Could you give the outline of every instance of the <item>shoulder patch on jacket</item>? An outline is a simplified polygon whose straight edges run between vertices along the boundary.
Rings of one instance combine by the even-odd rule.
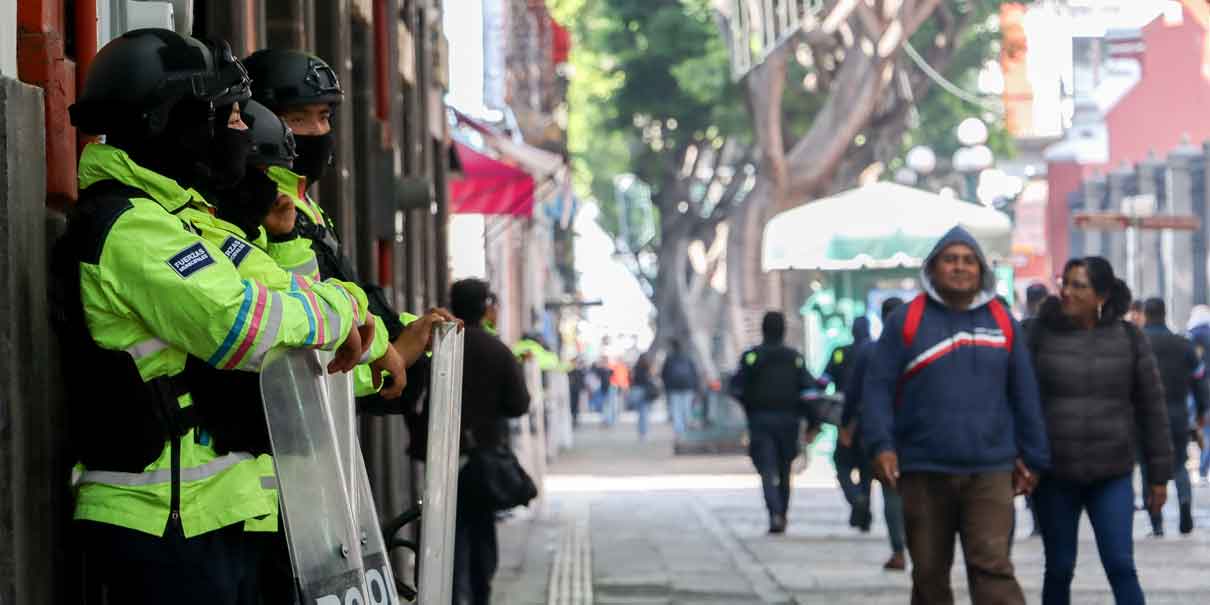
[[[193,274],[211,265],[215,262],[202,244],[198,242],[187,247],[168,259],[167,261],[174,271],[183,278],[187,278]]]
[[[228,257],[235,266],[238,268],[244,259],[250,251],[251,246],[242,240],[233,236],[229,236],[223,242],[221,248],[224,255]]]

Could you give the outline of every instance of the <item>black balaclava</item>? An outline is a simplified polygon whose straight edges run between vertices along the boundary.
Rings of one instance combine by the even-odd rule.
[[[196,101],[183,101],[175,107],[163,132],[150,137],[137,133],[118,132],[107,135],[107,142],[126,151],[137,164],[177,181],[181,186],[205,189],[220,189],[232,187],[243,178],[246,164],[252,146],[250,133],[227,128],[227,121],[234,106],[230,105],[215,108],[211,118],[209,108]]]
[[[329,131],[326,135],[306,135],[294,134],[297,155],[293,163],[293,171],[297,174],[306,178],[309,185],[319,181],[324,175],[333,158],[335,142],[333,133]]]
[[[261,225],[276,201],[278,194],[277,185],[258,167],[248,167],[243,179],[234,187],[216,190],[213,201],[216,206],[218,217],[243,229],[250,242],[258,237]]]

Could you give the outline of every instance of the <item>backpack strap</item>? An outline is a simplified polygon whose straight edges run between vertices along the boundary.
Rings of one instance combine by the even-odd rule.
[[[1012,320],[1000,300],[993,298],[988,305],[991,313],[998,327],[1006,338],[1006,349],[1011,352],[1013,348],[1013,341],[1014,337]]]
[[[909,305],[903,328],[903,339],[905,347],[910,348],[916,337],[923,315],[927,302],[927,298],[925,294],[921,293],[914,298]]]

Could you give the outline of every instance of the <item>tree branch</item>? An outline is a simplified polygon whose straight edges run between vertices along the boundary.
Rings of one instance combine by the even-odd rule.
[[[747,78],[747,99],[754,123],[754,133],[761,149],[762,163],[762,171],[778,184],[784,183],[786,178],[784,142],[782,136],[782,120],[781,107],[787,69],[787,57],[789,45],[783,45],[768,56],[762,64],[751,71]]]

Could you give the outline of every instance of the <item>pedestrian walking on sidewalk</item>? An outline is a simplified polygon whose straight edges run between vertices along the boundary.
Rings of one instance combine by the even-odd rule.
[[[856,351],[844,395],[844,407],[838,437],[838,443],[856,453],[864,461],[862,473],[873,474],[860,439],[860,430],[863,384],[870,358],[875,350],[875,342],[866,342]],[[906,570],[904,523],[902,499],[898,491],[888,483],[882,483],[882,492],[884,504],[884,513],[892,554],[883,567],[887,570]],[[891,297],[882,302],[881,316],[884,322],[895,309],[903,304],[902,298]]]
[[[627,395],[630,399],[630,406],[638,413],[638,436],[641,441],[646,439],[649,423],[650,409],[654,400],[660,394],[654,380],[649,355],[643,352],[638,358],[631,373],[631,385]]]
[[[1042,598],[1044,605],[1069,604],[1077,552],[1080,514],[1087,511],[1096,536],[1097,547],[1117,604],[1140,605],[1145,602],[1134,565],[1132,532],[1134,509],[1132,474],[1139,446],[1150,484],[1148,501],[1153,513],[1162,509],[1173,468],[1173,454],[1162,384],[1149,342],[1135,325],[1123,320],[1131,299],[1129,288],[1115,276],[1109,263],[1100,256],[1069,260],[1064,270],[1060,298],[1047,299],[1029,341],[1040,387],[1052,455],[1052,466],[1035,491],[1046,559]]]
[[[749,430],[749,453],[761,478],[764,497],[770,520],[770,533],[779,534],[785,532],[790,495],[792,461],[798,456],[803,413],[802,392],[820,385],[807,369],[802,353],[784,344],[785,318],[781,312],[770,311],[762,319],[762,344],[743,353],[730,385],[730,391],[742,404],[747,415]]]
[[[1026,307],[1026,316],[1021,322],[1023,337],[1028,339],[1032,329],[1032,324],[1036,322],[1043,303],[1050,294],[1046,285],[1039,283],[1034,283],[1027,288],[1025,293]],[[1027,494],[1025,498],[1026,505],[1030,512],[1033,523],[1030,536],[1041,536],[1041,525],[1034,502],[1034,494]]]
[[[669,343],[669,352],[661,370],[661,378],[666,393],[669,410],[675,434],[681,436],[687,429],[695,394],[703,388],[696,366],[687,352],[683,350],[680,341],[673,339]]]
[[[850,507],[849,525],[863,532],[869,532],[871,524],[870,495],[872,478],[868,460],[860,449],[853,446],[854,439],[838,439],[833,455],[833,459],[838,481],[843,494]],[[854,319],[851,330],[853,343],[834,349],[825,368],[825,375],[847,399],[849,392],[853,390],[854,367],[857,355],[870,341],[870,324],[868,318],[862,316]]]
[[[965,230],[956,226],[937,243],[922,267],[921,282],[925,293],[892,313],[877,344],[863,386],[863,438],[880,479],[900,491],[904,502],[907,541],[913,564],[913,605],[945,605],[955,602],[950,581],[956,535],[961,537],[973,604],[1025,604],[1009,554],[1015,494],[1030,492],[1038,473],[1049,466],[1049,451],[1028,349],[1016,336],[1020,329],[996,295],[995,278],[976,240]]]
[[[1189,474],[1186,467],[1191,424],[1188,403],[1191,395],[1195,403],[1194,427],[1199,431],[1204,425],[1208,402],[1204,367],[1192,341],[1169,330],[1166,324],[1166,307],[1163,299],[1151,298],[1144,301],[1145,326],[1142,331],[1147,337],[1156,358],[1166,400],[1171,438],[1173,446],[1173,480],[1176,486],[1179,508],[1179,530],[1181,534],[1190,534],[1194,526],[1191,507],[1192,491]],[[1164,535],[1163,515],[1154,512],[1151,517],[1154,536]],[[1149,485],[1147,467],[1143,464],[1143,485]]]
[[[520,417],[529,410],[530,399],[523,368],[511,350],[486,326],[487,318],[497,299],[483,280],[465,279],[453,283],[450,290],[451,312],[465,323],[462,396],[461,453],[474,461],[477,452],[508,447],[508,418]],[[496,509],[481,496],[483,476],[477,473],[473,463],[464,464],[459,473],[454,545],[453,585],[455,605],[486,605],[490,603],[492,580],[497,569],[499,556],[496,526]]]

